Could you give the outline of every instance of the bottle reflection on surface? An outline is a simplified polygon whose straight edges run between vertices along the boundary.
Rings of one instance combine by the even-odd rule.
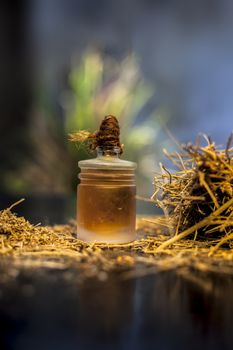
[[[93,339],[93,335],[100,339],[111,340],[111,342],[118,340],[120,342],[122,336],[130,330],[133,323],[135,300],[136,280],[128,280],[123,282],[116,278],[108,278],[110,279],[104,282],[93,281],[86,282],[79,292],[79,320],[81,329],[79,329],[80,334],[82,334],[84,338],[89,337]],[[99,288],[100,288],[101,293],[97,293]]]

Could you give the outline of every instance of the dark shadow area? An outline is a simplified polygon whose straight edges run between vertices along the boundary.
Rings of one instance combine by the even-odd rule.
[[[161,273],[157,275],[123,281],[116,275],[111,275],[107,281],[100,281],[92,279],[80,284],[75,270],[64,271],[44,269],[36,270],[22,269],[17,276],[10,276],[7,283],[1,282],[0,311],[1,325],[0,335],[1,343],[1,349],[15,349],[19,350],[27,348],[40,349],[109,349],[185,349],[231,349],[233,338],[231,327],[233,320],[232,279],[215,276],[196,276],[205,282],[208,277],[208,290],[172,272]],[[4,268],[1,263],[1,277],[6,279]]]

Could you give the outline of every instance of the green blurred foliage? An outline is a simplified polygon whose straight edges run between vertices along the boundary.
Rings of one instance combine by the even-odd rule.
[[[155,148],[158,132],[160,128],[161,121],[166,122],[168,115],[162,108],[156,108],[150,111],[149,115],[141,115],[146,105],[156,94],[156,88],[143,79],[141,75],[136,57],[132,54],[128,56],[120,62],[110,57],[103,57],[99,51],[88,50],[78,65],[74,64],[70,74],[70,85],[73,93],[65,104],[66,108],[65,128],[67,133],[82,129],[90,131],[94,131],[98,129],[100,123],[104,116],[110,114],[117,116],[121,126],[121,140],[124,145],[124,153],[123,157],[135,161],[139,164],[138,171],[138,176],[139,192],[143,194],[148,193],[148,182],[152,182],[152,173],[153,163],[150,169],[143,167],[143,161],[149,154],[152,159]],[[78,155],[76,149],[71,145],[68,150],[73,154],[76,153],[76,159],[88,158],[87,154],[81,148]]]
[[[160,107],[150,109],[146,108],[148,103],[156,96],[156,88],[143,79],[137,59],[132,53],[120,61],[111,57],[102,54],[95,50],[88,50],[79,62],[73,62],[68,79],[68,88],[61,92],[60,102],[63,112],[63,117],[58,118],[57,111],[51,98],[51,94],[44,88],[39,91],[37,104],[32,112],[32,118],[29,131],[32,142],[32,151],[30,159],[22,164],[21,170],[8,174],[6,184],[12,192],[30,192],[69,193],[75,190],[77,184],[78,164],[79,160],[96,156],[81,145],[74,145],[68,141],[68,133],[80,130],[96,131],[104,116],[110,114],[115,115],[119,120],[121,128],[121,141],[124,145],[124,158],[138,163],[137,178],[139,195],[148,195],[152,193],[153,170],[158,152],[156,147],[161,123],[166,122],[168,115],[166,111]]]

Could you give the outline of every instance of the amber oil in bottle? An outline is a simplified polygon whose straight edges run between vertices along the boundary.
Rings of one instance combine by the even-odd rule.
[[[120,149],[117,147],[106,149],[99,147],[97,149],[97,158],[89,160],[80,161],[79,164],[81,171],[79,176],[80,180],[78,187],[77,222],[77,232],[78,238],[88,242],[122,243],[129,242],[135,239],[136,203],[136,197],[135,172],[136,164],[119,158]]]

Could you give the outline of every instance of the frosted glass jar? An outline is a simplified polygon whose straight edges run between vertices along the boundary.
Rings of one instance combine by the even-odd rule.
[[[78,186],[77,217],[77,237],[87,242],[123,243],[133,241],[135,237],[136,207],[136,192],[135,175],[136,163],[131,162],[119,159],[119,149],[114,147],[114,150],[103,151],[98,148],[97,158],[89,160],[80,161],[79,166],[81,170],[79,177],[81,181]]]

